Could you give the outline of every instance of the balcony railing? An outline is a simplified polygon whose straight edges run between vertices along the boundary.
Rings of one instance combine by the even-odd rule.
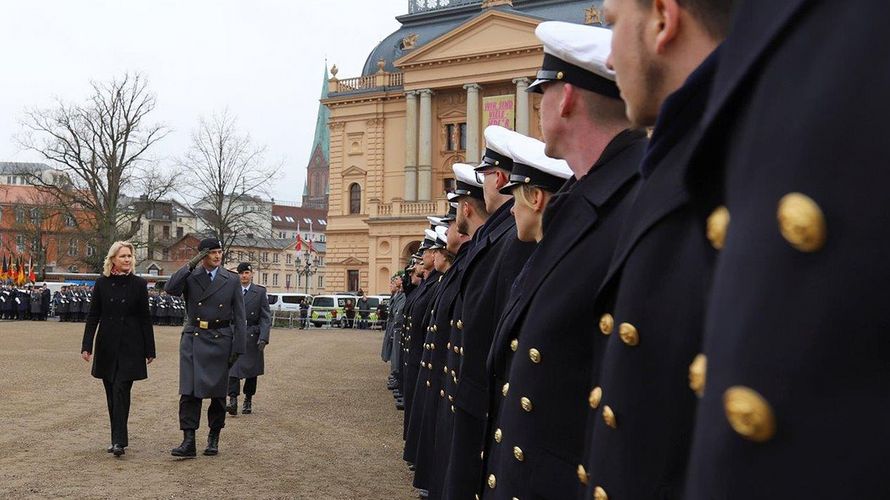
[[[431,11],[468,5],[479,4],[483,2],[480,0],[409,0],[409,14],[412,14]]]
[[[329,93],[349,93],[381,89],[393,87],[402,87],[404,80],[403,73],[379,73],[372,75],[338,80],[334,79],[330,80],[331,88],[329,88]]]
[[[396,200],[390,203],[382,202],[373,202],[369,204],[370,211],[369,215],[371,218],[384,217],[423,217],[444,214],[447,210],[447,200],[421,201],[410,201]]]

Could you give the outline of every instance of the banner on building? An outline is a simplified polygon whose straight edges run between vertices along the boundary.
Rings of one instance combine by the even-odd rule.
[[[482,102],[482,122],[484,126],[498,125],[514,131],[515,115],[515,95],[502,95],[500,96],[483,97]]]

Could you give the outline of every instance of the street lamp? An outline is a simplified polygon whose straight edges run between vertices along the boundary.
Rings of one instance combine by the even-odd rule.
[[[302,254],[303,258],[298,254],[296,258],[296,271],[298,276],[305,277],[305,293],[308,295],[309,282],[312,275],[316,273],[317,269],[316,258],[307,250]]]

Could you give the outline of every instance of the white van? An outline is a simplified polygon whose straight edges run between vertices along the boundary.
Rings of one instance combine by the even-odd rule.
[[[312,300],[312,296],[304,293],[267,293],[271,311],[280,311],[299,312],[301,300],[306,299],[308,305]]]

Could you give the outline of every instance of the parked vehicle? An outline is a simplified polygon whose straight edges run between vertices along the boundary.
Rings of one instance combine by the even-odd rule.
[[[353,295],[320,295],[313,298],[311,307],[309,312],[310,316],[310,320],[314,326],[319,327],[326,323],[332,326],[340,326],[344,316],[344,309],[347,300],[351,300],[355,305],[357,297]]]
[[[299,304],[303,298],[312,301],[312,296],[302,293],[267,293],[271,311],[277,311],[300,312]]]

